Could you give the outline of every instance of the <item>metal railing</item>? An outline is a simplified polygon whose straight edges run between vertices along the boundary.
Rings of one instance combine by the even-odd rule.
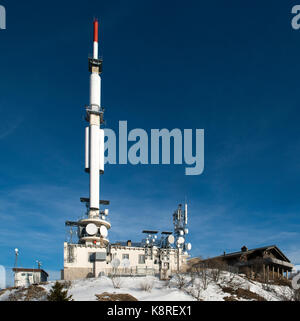
[[[153,276],[159,273],[159,270],[153,268],[141,267],[135,266],[137,267],[121,268],[109,268],[105,269],[105,275],[110,276],[114,276],[112,275],[119,276],[146,276],[150,275]]]
[[[88,213],[85,213],[78,217],[77,221],[78,219],[78,221],[84,219],[88,219],[89,217],[88,218]],[[101,215],[100,213],[99,219],[103,221],[105,221],[109,223],[110,223],[110,219],[106,216],[104,220],[103,218],[102,220]]]

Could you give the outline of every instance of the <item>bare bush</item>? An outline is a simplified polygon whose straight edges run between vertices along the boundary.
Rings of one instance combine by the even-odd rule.
[[[195,291],[193,296],[198,300],[196,301],[201,301],[201,296],[202,288],[199,286],[198,286]]]
[[[202,270],[198,269],[197,273],[194,269],[194,271],[189,273],[185,276],[186,284],[184,288],[184,291],[188,294],[195,298],[197,301],[201,301],[201,295],[203,290],[207,289],[207,287],[210,281],[209,270]]]
[[[197,277],[197,273],[195,272],[190,272],[189,275],[190,280],[189,281],[188,285],[193,286],[195,284]]]
[[[115,274],[111,274],[113,275],[110,275],[110,278],[112,282],[113,287],[117,289],[121,288],[122,282],[122,281],[121,277]]]
[[[205,290],[207,289],[209,284],[212,280],[211,275],[211,271],[209,268],[209,263],[207,262],[203,262],[203,263],[199,265],[196,269],[195,277],[199,279],[202,289]]]
[[[222,271],[227,271],[228,269],[228,265],[221,259],[213,259],[215,260],[208,261],[206,265],[206,267],[210,269],[210,273],[211,277],[214,282],[219,282],[220,276]]]
[[[189,295],[190,295],[196,299],[197,301],[201,301],[202,286],[201,288],[200,284],[197,284],[196,286],[186,289],[185,292]]]
[[[193,283],[192,287],[187,288],[186,293],[194,297],[197,301],[201,301],[201,294],[203,290],[203,286],[199,279],[195,279]]]
[[[222,271],[216,268],[212,268],[214,269],[211,269],[210,274],[213,281],[217,283],[218,282],[219,282],[221,272]]]
[[[149,281],[151,280],[146,279],[144,280],[140,283],[140,289],[147,292],[151,292],[151,291],[153,287],[153,282]]]
[[[207,289],[209,284],[211,280],[210,278],[210,274],[208,270],[206,269],[204,270],[203,270],[198,274],[200,281],[202,285],[203,290],[206,290]]]
[[[185,274],[178,273],[176,274],[175,274],[172,280],[172,283],[180,290],[184,289],[187,285],[188,282]]]

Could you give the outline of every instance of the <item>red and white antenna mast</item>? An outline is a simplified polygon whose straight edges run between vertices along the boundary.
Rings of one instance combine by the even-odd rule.
[[[104,246],[108,243],[107,232],[111,225],[106,219],[109,210],[100,211],[100,204],[108,205],[109,201],[100,201],[100,174],[104,174],[104,130],[100,128],[103,121],[103,116],[104,110],[101,105],[101,85],[102,59],[99,59],[98,49],[99,45],[99,36],[98,32],[99,24],[96,18],[93,24],[93,56],[89,60],[90,82],[90,100],[89,104],[86,108],[86,119],[89,124],[85,130],[85,170],[89,175],[89,198],[81,198],[81,201],[86,203],[88,217],[81,220],[77,224],[80,228],[79,242],[82,243]]]

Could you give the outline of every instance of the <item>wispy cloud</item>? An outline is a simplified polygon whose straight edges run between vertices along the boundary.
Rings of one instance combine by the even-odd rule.
[[[23,120],[24,119],[18,118],[11,122],[2,122],[2,124],[0,128],[0,140],[4,139],[14,133],[16,129],[20,126]]]
[[[7,191],[5,197],[0,198],[0,217],[3,223],[0,227],[0,247],[8,265],[13,261],[13,247],[19,247],[22,255],[26,253],[27,257],[21,256],[24,264],[31,264],[38,258],[44,260],[46,269],[58,270],[62,268],[63,244],[66,237],[65,220],[75,220],[84,214],[86,208],[78,201],[81,194],[81,186],[77,189],[68,186],[42,185],[32,185],[23,185]],[[198,200],[194,200],[189,210],[189,230],[188,241],[193,244],[192,256],[201,255],[205,257],[217,255],[225,251],[236,251],[244,244],[250,247],[272,244],[277,244],[295,264],[300,262],[300,244],[299,221],[295,220],[296,213],[278,213],[254,212],[249,208],[237,208],[233,202],[225,201],[202,203]],[[109,233],[109,237],[112,242],[119,240],[127,240],[140,241],[143,236],[141,232],[143,229],[172,230],[172,215],[175,208],[173,200],[166,197],[162,202],[154,202],[152,195],[144,198],[136,198],[129,189],[120,195],[114,194],[111,199],[110,216],[112,227]]]

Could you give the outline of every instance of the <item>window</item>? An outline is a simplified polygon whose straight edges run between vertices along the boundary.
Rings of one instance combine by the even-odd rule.
[[[138,263],[141,264],[145,264],[145,255],[139,255]]]
[[[95,260],[95,253],[91,252],[88,252],[88,261],[90,262],[94,262]]]
[[[75,261],[74,258],[74,246],[68,245],[67,260],[68,263],[73,263]]]
[[[128,259],[129,261],[129,254],[123,254],[122,257],[122,259]]]

